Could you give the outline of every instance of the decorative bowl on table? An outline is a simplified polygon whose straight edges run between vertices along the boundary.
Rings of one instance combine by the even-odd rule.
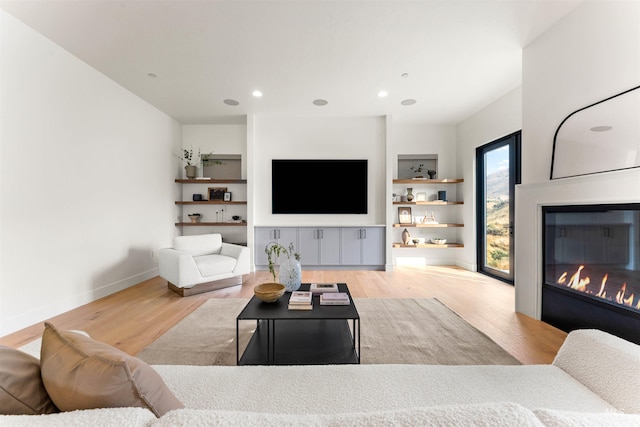
[[[431,243],[433,244],[442,245],[446,244],[447,240],[448,239],[438,238],[431,238]]]
[[[285,286],[279,283],[263,283],[254,287],[254,292],[255,296],[265,302],[269,303],[277,301],[284,294],[285,290]]]

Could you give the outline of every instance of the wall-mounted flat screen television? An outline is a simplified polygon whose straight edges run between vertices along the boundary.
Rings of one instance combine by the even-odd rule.
[[[368,161],[360,159],[351,160],[337,159],[272,159],[272,214],[367,214],[368,202]]]

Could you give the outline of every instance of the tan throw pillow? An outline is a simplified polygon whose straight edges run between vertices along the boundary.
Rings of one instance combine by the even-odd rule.
[[[40,363],[38,359],[22,351],[5,346],[0,345],[0,415],[36,415],[53,413],[58,411],[48,394],[42,382],[40,371]]]
[[[157,372],[144,362],[108,345],[74,332],[58,330],[49,323],[45,323],[45,329],[43,333],[41,353],[41,372],[44,385],[52,400],[61,411],[116,407],[144,407],[150,409],[158,418],[171,410],[185,407],[167,387]]]

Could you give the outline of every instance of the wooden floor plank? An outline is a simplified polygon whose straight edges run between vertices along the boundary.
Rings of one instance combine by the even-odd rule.
[[[392,272],[359,270],[353,271],[331,270],[303,270],[303,282],[347,282],[354,298],[437,298],[474,326],[486,334],[524,364],[551,363],[567,334],[545,323],[514,312],[515,300],[514,287],[483,275],[454,267],[429,266],[425,267],[396,267]],[[182,298],[169,289],[165,280],[157,277],[47,320],[59,328],[84,330],[95,338],[135,355],[210,298],[248,298],[253,296],[253,286],[273,279],[267,270],[244,275],[242,285]],[[26,344],[41,336],[44,323],[40,323],[0,338],[0,343],[16,348]]]

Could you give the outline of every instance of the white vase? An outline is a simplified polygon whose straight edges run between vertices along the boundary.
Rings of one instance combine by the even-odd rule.
[[[278,281],[285,286],[287,292],[295,291],[299,289],[301,284],[301,266],[299,261],[295,259],[288,259],[288,258],[281,261],[279,268],[279,277]]]
[[[185,166],[186,173],[186,177],[190,179],[192,179],[196,177],[197,173],[197,166],[193,165],[189,165]]]

